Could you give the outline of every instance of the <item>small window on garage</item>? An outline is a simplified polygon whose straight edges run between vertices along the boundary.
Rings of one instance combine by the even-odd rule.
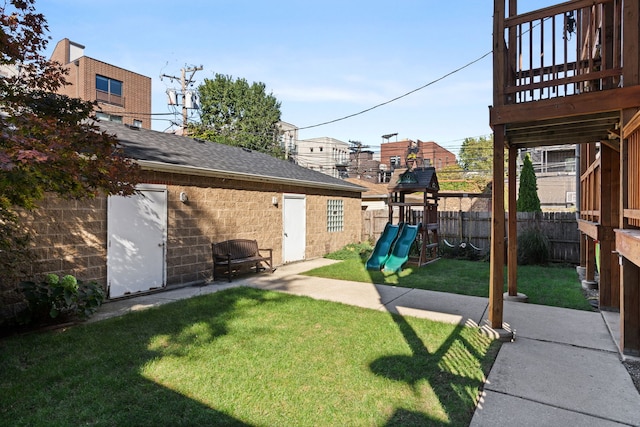
[[[329,199],[327,202],[327,232],[338,232],[344,230],[344,205],[343,200],[339,200]]]

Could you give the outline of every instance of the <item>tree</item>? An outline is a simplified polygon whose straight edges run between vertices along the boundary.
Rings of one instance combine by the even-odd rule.
[[[537,183],[533,165],[528,154],[526,154],[520,176],[520,183],[518,192],[517,207],[517,212],[541,212],[541,206],[537,191]]]
[[[491,175],[493,158],[493,137],[492,135],[488,137],[470,138],[465,138],[462,145],[459,153],[460,165],[465,171],[472,172],[482,175]]]
[[[216,73],[214,79],[205,79],[203,84],[198,87],[200,103],[200,123],[190,126],[189,131],[190,136],[228,145],[236,146],[268,153],[276,157],[284,157],[279,141],[280,131],[277,125],[281,118],[280,103],[272,94],[267,94],[265,84],[253,82],[250,86],[245,79],[234,79],[230,76]]]
[[[0,78],[0,193],[0,223],[4,229],[15,231],[0,235],[0,269],[8,264],[2,258],[8,254],[6,248],[15,248],[23,237],[19,231],[17,212],[21,209],[34,209],[48,191],[63,197],[80,199],[93,197],[100,193],[129,195],[134,192],[138,176],[138,167],[133,161],[124,157],[114,136],[101,132],[91,119],[94,104],[53,93],[66,83],[65,70],[61,64],[49,61],[40,53],[47,45],[48,39],[45,35],[48,29],[44,16],[35,12],[34,0],[8,0],[0,4],[0,66],[15,71],[10,77]]]

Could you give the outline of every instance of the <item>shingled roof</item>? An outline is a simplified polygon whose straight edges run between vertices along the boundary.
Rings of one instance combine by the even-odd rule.
[[[101,129],[116,136],[128,157],[136,160],[143,169],[184,174],[228,178],[249,181],[256,181],[355,192],[365,191],[363,187],[330,176],[260,152],[191,138],[183,136],[144,129],[112,122],[100,121],[99,125]]]

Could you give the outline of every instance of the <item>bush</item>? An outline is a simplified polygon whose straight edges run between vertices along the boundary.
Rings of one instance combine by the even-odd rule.
[[[38,283],[29,281],[21,282],[20,287],[28,303],[28,313],[21,323],[29,324],[39,322],[52,323],[75,318],[85,319],[92,316],[105,299],[105,295],[101,286],[94,282],[84,283],[77,280],[73,275],[66,275],[61,278],[55,274],[49,274],[44,281]]]
[[[357,258],[367,258],[373,249],[372,245],[368,242],[361,243],[352,243],[347,245],[341,249],[337,251],[325,255],[325,258],[336,260],[343,260]]]
[[[535,227],[524,232],[518,236],[518,251],[517,260],[519,265],[543,265],[548,263],[549,257],[550,245],[548,237]]]

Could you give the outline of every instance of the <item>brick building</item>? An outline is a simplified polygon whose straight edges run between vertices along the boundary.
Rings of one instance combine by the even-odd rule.
[[[433,166],[438,170],[456,163],[456,155],[432,141],[426,142],[418,139],[417,141],[407,140],[392,142],[381,143],[381,152],[380,163],[390,172],[399,167],[405,167],[405,159],[410,148],[416,153],[418,166]]]
[[[380,183],[380,161],[375,159],[374,158],[374,152],[369,150],[350,152],[350,159],[347,171],[349,178],[356,178],[371,183]]]
[[[102,120],[107,120],[149,129],[151,128],[151,78],[103,62],[84,55],[84,46],[65,38],[57,43],[50,59],[58,62],[65,66],[68,71],[67,80],[70,84],[59,89],[58,93],[88,101],[98,101],[98,107],[95,114]]]

